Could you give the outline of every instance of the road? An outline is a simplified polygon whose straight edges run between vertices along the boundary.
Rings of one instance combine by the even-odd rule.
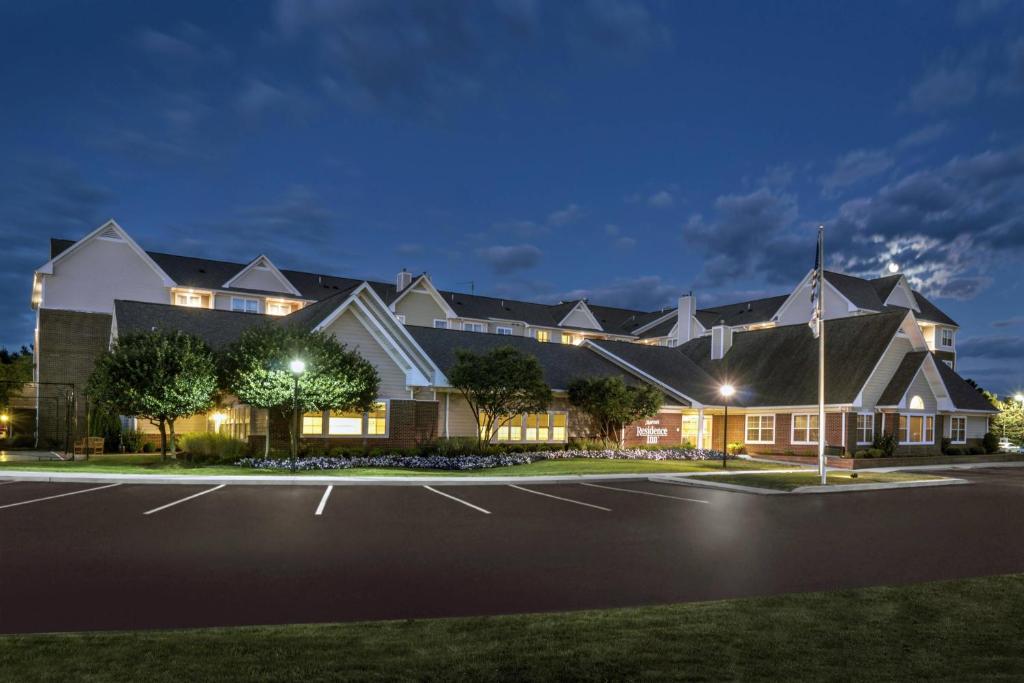
[[[762,496],[651,482],[509,486],[296,486],[227,486],[0,483],[0,632],[163,628],[453,616],[616,607],[901,583],[1024,571],[1024,470],[963,471],[972,485],[823,495]]]

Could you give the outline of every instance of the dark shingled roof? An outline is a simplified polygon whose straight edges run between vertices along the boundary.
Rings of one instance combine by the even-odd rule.
[[[877,402],[877,406],[895,406],[899,404],[925,359],[930,354],[926,351],[912,351],[905,355],[886,388],[880,396]]]
[[[696,315],[699,322],[707,329],[722,323],[731,326],[746,325],[770,321],[775,314],[788,297],[788,294],[771,297],[697,310]]]
[[[537,358],[543,369],[545,382],[554,390],[565,390],[573,380],[582,377],[620,377],[629,385],[639,385],[643,382],[593,351],[584,347],[565,344],[540,342],[528,337],[469,332],[414,326],[408,326],[407,329],[415,340],[440,369],[445,372],[453,366],[456,360],[455,350],[463,349],[477,353],[483,353],[499,347],[510,346]]]
[[[118,335],[147,332],[156,330],[169,331],[179,331],[199,337],[216,350],[234,342],[244,331],[262,324],[270,324],[282,319],[271,316],[212,309],[193,308],[163,304],[115,300],[114,312]]]
[[[917,291],[912,291],[920,309],[920,313],[918,317],[923,320],[945,324],[955,326],[959,326],[956,322],[942,311],[930,301]]]
[[[869,281],[874,288],[880,301],[884,303],[892,292],[902,276],[897,274],[874,279]]]
[[[862,309],[880,311],[883,307],[883,300],[879,298],[879,294],[872,282],[861,278],[831,271],[825,271],[825,277],[833,286],[856,306]]]
[[[720,384],[687,357],[674,348],[605,340],[592,340],[587,343],[605,350],[628,364],[653,377],[686,396],[706,405],[722,404],[717,392]]]
[[[736,404],[750,406],[814,405],[817,401],[817,343],[806,323],[735,333],[732,346],[723,360],[712,360],[710,354],[710,335],[695,339],[677,349],[700,367],[718,383],[731,382],[737,389]],[[830,404],[850,403],[855,399],[904,318],[906,311],[894,311],[829,320],[825,322],[826,336],[826,402]]]
[[[964,410],[998,412],[982,393],[968,383],[952,369],[936,358],[936,363],[943,381],[953,403],[958,409]]]

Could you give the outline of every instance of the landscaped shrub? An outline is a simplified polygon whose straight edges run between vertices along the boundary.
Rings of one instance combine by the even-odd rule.
[[[721,459],[721,452],[704,449],[664,449],[653,451],[638,449],[613,449],[602,451],[587,451],[568,449],[542,451],[531,453],[505,453],[448,457],[439,455],[421,456],[386,455],[373,457],[363,456],[349,458],[339,457],[310,457],[300,458],[295,462],[298,470],[334,470],[356,468],[377,468],[381,467],[459,471],[485,469],[530,463],[545,460],[557,460],[577,458],[646,460],[657,461],[680,460],[712,460]],[[244,458],[235,463],[240,466],[258,469],[288,469],[291,461],[285,456],[266,459],[256,458]]]
[[[126,453],[135,453],[143,451],[145,439],[144,434],[136,430],[122,430],[120,435],[121,447]]]
[[[969,455],[983,455],[989,452],[984,446],[979,446],[975,445],[969,447]]]
[[[950,454],[949,451],[951,447],[951,439],[947,438],[942,438],[940,442],[940,449],[943,454]]]
[[[885,457],[885,452],[881,449],[872,447],[872,448],[867,449],[868,457],[874,458],[878,458]]]
[[[742,454],[746,454],[746,449],[744,444],[739,442],[735,442],[728,445],[728,453],[733,455]]]
[[[156,447],[154,443],[149,441],[145,441],[142,446],[142,453],[151,453],[155,451]]]
[[[898,445],[898,440],[894,434],[880,434],[875,437],[872,448],[881,451],[881,455],[875,457],[892,457]]]
[[[866,449],[862,449],[855,452],[854,457],[857,458],[867,458],[872,457]]]
[[[959,446],[949,446],[944,451],[946,455],[951,455],[956,456],[965,455],[966,452],[964,448]]]
[[[182,437],[182,447],[183,451],[180,457],[190,462],[198,464],[203,463],[234,462],[248,454],[249,446],[247,442],[226,435],[214,433],[198,433],[196,434],[187,434]]]
[[[984,449],[982,454],[987,453],[995,453],[999,450],[998,438],[993,432],[988,432],[983,436],[982,445]]]

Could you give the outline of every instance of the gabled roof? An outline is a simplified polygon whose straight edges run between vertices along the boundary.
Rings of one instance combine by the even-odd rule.
[[[722,360],[711,360],[710,337],[706,336],[692,340],[676,349],[700,367],[719,384],[729,382],[737,388],[736,404],[748,406],[804,406],[817,404],[817,362],[818,344],[807,325],[803,323],[734,333],[732,346]],[[906,310],[825,320],[826,344],[826,404],[848,404],[853,402],[906,316]]]
[[[739,326],[766,322],[770,320],[789,297],[787,294],[771,297],[702,309],[696,311],[697,320],[707,329],[719,324],[725,324],[731,326]]]
[[[484,353],[500,347],[510,346],[537,358],[543,369],[545,382],[554,390],[566,390],[573,380],[582,377],[621,377],[629,385],[639,385],[643,382],[593,351],[584,347],[565,344],[539,342],[529,337],[470,332],[414,326],[409,325],[407,329],[431,359],[446,373],[456,362],[456,350],[462,349],[477,353]]]
[[[176,284],[173,278],[145,251],[114,220],[110,219],[106,222],[79,240],[75,241],[65,241],[64,247],[55,253],[55,244],[51,239],[51,258],[47,263],[37,269],[36,273],[52,274],[55,264],[89,241],[96,239],[116,241],[124,243],[144,261],[162,281],[164,286],[170,287]]]
[[[580,299],[574,302],[563,302],[563,304],[554,308],[559,312],[555,315],[561,315],[557,323],[560,327],[566,325],[566,320],[573,314],[577,312],[584,316],[588,324],[587,327],[603,332],[603,327],[589,307],[585,299]],[[571,304],[563,314],[561,309],[570,304]],[[582,326],[572,326],[575,327],[584,327]]]
[[[959,326],[956,322],[936,306],[929,300],[917,291],[912,292],[920,308],[919,319],[953,326]]]
[[[295,296],[301,296],[301,294],[273,263],[266,255],[262,254],[253,259],[253,260],[220,286],[225,289],[229,289],[234,287],[236,282],[250,271],[257,268],[263,268],[273,274],[276,279],[283,285],[284,291]]]
[[[998,412],[983,394],[972,386],[952,369],[936,358],[936,366],[953,404],[958,410],[973,411]]]
[[[706,405],[721,405],[721,400],[717,394],[720,384],[687,357],[674,348],[647,345],[628,342],[601,340],[589,340],[583,345],[595,347],[613,359],[629,366],[652,378],[665,387],[693,401]]]
[[[458,317],[458,315],[440,292],[435,287],[427,274],[424,273],[414,279],[409,286],[398,292],[396,287],[396,295],[390,300],[385,302],[394,310],[397,303],[411,293],[420,288],[433,298],[448,317]]]
[[[899,405],[925,360],[930,354],[926,351],[912,351],[905,355],[886,388],[879,397],[876,405],[890,407]]]
[[[869,283],[873,286],[880,301],[884,302],[890,295],[902,276],[898,274],[869,280]]]
[[[876,311],[882,310],[884,300],[880,298],[877,290],[871,282],[862,278],[825,270],[825,279],[831,284],[847,299],[856,307],[862,309]]]

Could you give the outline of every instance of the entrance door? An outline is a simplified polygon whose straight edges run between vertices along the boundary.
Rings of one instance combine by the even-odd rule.
[[[684,415],[682,419],[682,442],[690,444],[697,448],[711,449],[712,440],[712,417],[709,415],[703,417],[703,429],[698,431],[698,426],[700,418],[696,413],[689,415]]]

